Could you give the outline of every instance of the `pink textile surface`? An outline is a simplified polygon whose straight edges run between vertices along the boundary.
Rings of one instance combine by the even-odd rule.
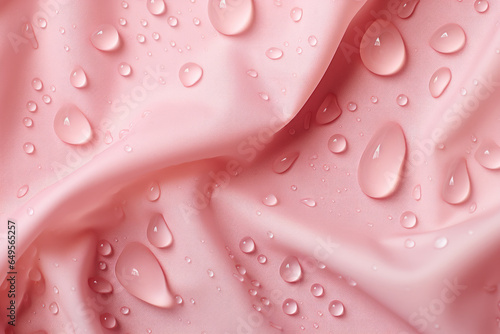
[[[475,0],[128,0],[124,1],[28,0],[0,0],[0,91],[2,103],[0,126],[0,205],[1,329],[6,333],[232,333],[338,333],[347,334],[406,333],[497,334],[500,326],[499,265],[500,237],[500,7],[497,1]]]

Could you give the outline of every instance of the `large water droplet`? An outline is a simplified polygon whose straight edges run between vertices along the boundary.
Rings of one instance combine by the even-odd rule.
[[[281,49],[274,47],[270,47],[272,48],[267,49],[265,55],[270,59],[275,60],[279,59],[283,56],[283,52]]]
[[[318,283],[316,283],[311,286],[311,294],[316,297],[320,297],[324,295],[324,289],[322,285]]]
[[[105,313],[100,315],[100,321],[102,326],[107,329],[112,329],[116,327],[117,325],[117,323],[116,318],[111,314],[109,313]]]
[[[209,0],[208,7],[208,15],[211,23],[216,30],[222,34],[227,35],[236,35],[243,32],[249,28],[252,22],[254,14],[254,9],[253,0]]]
[[[151,14],[155,15],[159,15],[163,14],[166,10],[166,6],[164,0],[147,0],[147,8]]]
[[[401,18],[405,19],[411,16],[420,0],[403,0],[400,4],[398,8],[398,16]]]
[[[403,213],[400,218],[400,224],[405,228],[410,229],[416,226],[417,222],[417,218],[415,214],[414,213],[410,211],[407,211]]]
[[[28,185],[24,185],[20,188],[19,189],[17,193],[17,197],[20,198],[24,197],[27,193],[29,189],[29,186]]]
[[[89,122],[85,116],[78,107],[72,104],[67,104],[59,109],[54,119],[54,130],[59,139],[69,144],[79,145],[88,142],[92,136],[92,130]]]
[[[87,78],[86,74],[83,69],[79,66],[76,66],[71,73],[70,77],[70,81],[72,85],[76,88],[81,88],[86,86],[87,84]]]
[[[331,301],[328,307],[330,314],[336,317],[342,316],[344,313],[344,307],[343,303],[338,300],[335,300]]]
[[[336,96],[330,93],[326,97],[323,102],[318,109],[316,115],[316,122],[321,125],[330,123],[335,120],[341,115],[342,111],[339,106],[337,100]]]
[[[278,201],[275,195],[273,194],[269,194],[269,195],[265,197],[262,201],[266,206],[271,206],[269,207],[276,206],[278,203]]]
[[[346,138],[342,135],[338,134],[334,134],[336,135],[331,136],[328,142],[328,146],[329,150],[333,153],[341,153],[345,151],[347,147],[347,142]]]
[[[110,282],[105,279],[101,277],[92,277],[88,279],[89,288],[90,287],[95,293],[106,294],[110,293],[114,290]]]
[[[295,151],[292,152],[283,154],[274,160],[272,168],[274,172],[280,174],[285,172],[289,169],[291,168],[291,167],[297,159],[299,155],[299,152]]]
[[[500,169],[500,147],[490,140],[487,140],[480,145],[475,154],[475,158],[479,164],[488,169]]]
[[[285,300],[284,301],[282,305],[283,312],[288,315],[293,315],[297,314],[298,310],[298,305],[296,301],[293,299],[289,298]]]
[[[396,27],[390,22],[382,19],[378,19],[372,23],[363,36],[360,46],[360,55],[363,63],[367,69],[376,74],[385,76],[394,74],[401,70],[406,60],[406,54],[405,45],[400,33]]]
[[[242,252],[249,254],[255,251],[255,244],[254,240],[250,237],[246,237],[242,239],[241,240],[239,246]]]
[[[450,83],[452,74],[450,69],[446,67],[443,67],[435,71],[430,80],[429,84],[429,88],[431,95],[435,98],[441,96],[444,91]]]
[[[179,73],[179,77],[182,84],[186,87],[190,87],[196,84],[201,78],[203,74],[203,69],[198,64],[189,62],[185,64],[180,68]]]
[[[291,283],[296,282],[300,280],[302,276],[302,269],[297,258],[294,256],[287,256],[283,261],[280,267],[280,275],[285,282],[287,282]]]
[[[98,30],[91,36],[91,42],[96,49],[103,51],[110,51],[114,50],[118,48],[120,44],[120,38],[118,32],[115,27],[109,24],[105,24],[100,26]]]
[[[365,149],[359,163],[358,172],[358,182],[363,192],[367,195],[373,198],[383,198],[392,194],[397,188],[400,182],[406,150],[406,146],[405,137],[402,129],[397,123],[389,122],[380,128],[370,141]]]
[[[463,202],[469,198],[470,192],[471,187],[470,180],[465,159],[459,158],[453,162],[450,166],[447,174],[443,183],[442,194],[443,199],[450,204],[459,204]]]
[[[474,6],[475,10],[479,13],[483,13],[487,11],[489,7],[489,2],[486,0],[476,0],[474,4]]]
[[[295,22],[299,22],[301,19],[303,15],[303,11],[302,9],[298,7],[294,7],[290,12],[290,15],[291,19]]]
[[[118,280],[127,291],[134,296],[150,304],[160,307],[168,307],[174,304],[174,299],[168,288],[165,275],[157,259],[149,249],[140,243],[134,242],[128,244],[123,250],[117,260],[115,268],[115,273]]]
[[[158,183],[156,182],[151,182],[146,189],[146,197],[149,201],[153,202],[158,200],[161,194],[161,189]]]
[[[432,48],[438,52],[443,53],[453,53],[458,51],[462,49],[465,45],[466,40],[466,36],[464,31],[460,25],[453,23],[449,23],[438,28],[431,37],[429,43]]]
[[[147,230],[147,238],[151,244],[158,248],[165,248],[171,245],[173,241],[173,237],[164,218],[162,214],[155,214],[150,220]]]

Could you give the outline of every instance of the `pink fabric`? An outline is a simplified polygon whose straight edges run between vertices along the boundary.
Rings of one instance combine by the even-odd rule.
[[[473,156],[486,141],[500,142],[499,120],[500,38],[498,31],[498,3],[492,0],[486,13],[478,13],[472,0],[422,1],[407,20],[396,15],[400,1],[321,0],[313,1],[253,1],[255,16],[245,32],[233,36],[220,34],[209,20],[207,0],[168,0],[165,14],[153,16],[142,1],[78,1],[70,0],[24,1],[2,0],[0,6],[2,120],[0,216],[2,226],[0,251],[2,274],[7,273],[7,220],[16,222],[16,327],[8,326],[9,284],[3,283],[0,293],[2,327],[8,333],[350,333],[495,333],[498,329],[498,241],[500,226],[498,171],[484,168]],[[388,122],[400,124],[406,143],[403,175],[393,194],[380,200],[366,196],[358,182],[358,163],[370,139]],[[149,249],[166,276],[170,301],[162,308],[137,298],[121,284],[114,268],[122,251],[136,241]],[[375,75],[364,66],[359,55],[359,42],[369,24],[378,18],[391,21],[403,36],[407,58],[400,72],[389,76]],[[54,116],[68,102],[77,106],[90,122],[94,134],[89,144],[71,145],[60,140],[53,129]],[[451,163],[465,158],[471,185],[470,194],[463,203],[451,205],[442,196]],[[463,50],[450,54],[438,53],[429,46],[430,36],[446,23],[458,23],[468,36]],[[111,53],[95,49],[89,37],[103,24],[112,24],[118,31],[122,45]],[[156,248],[147,238],[147,226],[155,214],[162,214],[174,239],[167,248]],[[323,126],[314,121],[317,110],[329,92],[334,94],[343,113],[334,121]],[[435,71],[444,66],[451,69],[452,81],[441,96],[435,99],[429,91],[429,80]],[[284,282],[279,270],[286,256],[297,256],[303,275],[296,283]],[[204,69],[200,81],[188,88],[179,80],[179,69],[190,61]],[[294,152],[301,153],[288,171],[278,174],[271,168],[276,159]],[[336,133],[347,138],[347,150],[336,155],[328,150],[328,139]],[[88,279],[101,276],[113,286],[112,293],[98,294],[89,287]],[[86,87],[76,88],[69,83],[74,66],[81,66],[89,79]],[[400,216],[408,210],[416,214],[418,224],[409,230],[400,225]],[[298,303],[297,315],[285,315],[282,305],[290,297]],[[240,250],[240,240],[252,237],[256,250],[248,255]],[[346,308],[341,316],[330,315],[329,304],[338,299]],[[108,257],[97,252],[101,240],[109,241],[113,250]],[[107,312],[116,318],[116,328],[105,329],[102,317]],[[130,77],[120,76],[117,66],[124,61],[133,68]],[[151,279],[143,288],[162,293],[161,282]],[[273,61],[265,53],[272,47],[282,50],[284,56]],[[310,291],[314,282],[324,286],[324,295],[316,298]],[[31,22],[36,39],[21,32],[24,23]],[[161,193],[156,201],[147,200],[156,181]],[[297,7],[303,10],[302,18],[295,23],[290,12]],[[275,207],[263,204],[271,193],[279,200]],[[32,86],[33,78],[40,78],[44,87],[37,92]],[[406,107],[396,103],[400,93],[409,97]],[[34,144],[32,155],[22,151],[26,141]],[[447,139],[435,142],[433,132],[441,131]],[[37,111],[28,112],[27,101],[37,102]],[[28,184],[28,193],[18,198],[18,190]],[[34,126],[24,127],[23,118],[30,117]],[[145,35],[146,42],[140,44],[137,34]],[[122,306],[130,309],[129,315],[121,313]],[[413,194],[420,184],[421,198]]]

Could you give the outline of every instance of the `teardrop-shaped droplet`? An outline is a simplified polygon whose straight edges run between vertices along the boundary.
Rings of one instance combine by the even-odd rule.
[[[156,182],[151,182],[146,189],[146,197],[149,201],[153,202],[158,200],[161,194],[161,189],[158,183]]]
[[[155,214],[150,220],[147,230],[147,237],[150,243],[154,246],[158,248],[164,248],[168,247],[172,244],[173,240],[173,236],[162,214]]]
[[[400,4],[398,8],[398,12],[397,12],[399,17],[405,19],[411,16],[420,0],[403,0]]]
[[[302,269],[297,258],[294,256],[287,256],[283,261],[280,267],[280,275],[285,282],[287,282],[291,283],[296,282],[300,280],[302,276]]]
[[[97,247],[97,251],[100,255],[105,256],[109,256],[112,254],[113,250],[113,249],[110,243],[106,240],[101,240],[100,242],[99,240]]]
[[[442,196],[445,201],[450,204],[458,204],[462,203],[467,200],[470,194],[471,187],[469,175],[466,162],[464,158],[459,158],[453,162],[450,166],[445,178],[443,185],[442,192]]]
[[[450,83],[452,74],[450,69],[446,67],[443,67],[435,71],[430,80],[429,85],[429,90],[431,94],[434,98],[441,96],[444,91]]]
[[[104,51],[110,51],[114,50],[118,48],[120,44],[120,37],[115,27],[109,24],[105,24],[100,26],[98,30],[94,33],[93,33],[91,37],[91,41],[94,47],[99,50]]]
[[[341,115],[342,111],[339,106],[336,96],[330,93],[326,97],[318,109],[316,115],[316,122],[321,125],[330,123],[337,119]]]
[[[380,128],[371,139],[362,155],[358,168],[358,182],[363,192],[368,196],[375,198],[383,198],[392,194],[397,188],[400,182],[406,151],[406,143],[403,131],[397,123],[389,122]]]
[[[72,104],[67,104],[59,109],[54,119],[54,130],[59,139],[69,144],[79,145],[88,142],[92,136],[92,129],[88,120],[78,107]]]
[[[480,145],[475,154],[475,158],[478,163],[484,167],[488,169],[497,170],[495,169],[500,169],[500,147],[490,140],[487,140]]]
[[[24,149],[25,153],[29,154],[33,154],[35,150],[35,145],[30,142],[26,142],[23,146],[23,151]]]
[[[111,314],[109,313],[105,313],[100,315],[100,321],[102,326],[107,329],[112,329],[116,327],[117,325],[117,321],[115,317]]]
[[[28,185],[24,185],[20,188],[19,189],[17,193],[17,197],[20,198],[24,197],[27,193],[29,189],[29,186]]]
[[[276,206],[278,203],[278,201],[275,195],[273,194],[269,194],[262,200],[263,204],[267,205],[265,206],[271,206],[269,207]]]
[[[412,197],[417,201],[419,201],[421,198],[421,186],[419,185],[417,185],[413,188],[412,193]]]
[[[76,66],[71,73],[70,77],[70,81],[74,88],[82,88],[86,86],[87,84],[87,77],[85,71],[80,66]]]
[[[328,309],[331,315],[337,317],[342,316],[344,313],[344,307],[343,303],[338,300],[334,300],[332,301],[331,301],[328,307]]]
[[[119,74],[125,77],[129,76],[131,74],[132,70],[130,65],[124,62],[123,62],[119,64],[118,69]]]
[[[115,274],[118,280],[125,289],[132,295],[152,305],[160,307],[168,307],[174,304],[174,297],[169,291],[165,275],[158,261],[151,251],[145,245],[135,242],[127,244],[117,260],[115,268]]]
[[[462,49],[465,45],[466,40],[466,36],[464,31],[460,25],[454,23],[450,23],[444,25],[437,29],[431,37],[429,43],[432,48],[438,52],[447,54],[456,52]]]
[[[92,277],[88,279],[89,288],[90,287],[95,293],[106,294],[110,293],[114,290],[110,282],[105,279],[101,277]]]
[[[34,78],[32,81],[32,86],[35,90],[40,91],[43,87],[43,82],[38,78]]]
[[[295,151],[288,153],[282,155],[274,160],[272,168],[274,172],[280,174],[285,172],[291,168],[291,167],[297,159],[299,155],[299,152]]]
[[[283,56],[283,52],[281,49],[274,47],[270,47],[272,48],[267,49],[265,55],[270,59],[275,60],[279,59]]]
[[[309,198],[305,198],[301,200],[301,204],[302,203],[307,206],[310,207],[315,207],[316,205],[316,201],[313,199]]]
[[[49,305],[49,310],[52,314],[57,315],[59,312],[59,308],[57,303],[55,302],[54,302]]]
[[[208,7],[208,15],[211,23],[216,30],[222,34],[227,35],[237,35],[247,30],[250,26],[253,20],[254,12],[254,7],[253,0],[209,0]]]
[[[316,283],[311,286],[311,294],[316,297],[320,297],[324,295],[324,289],[322,285],[318,283]]]
[[[405,228],[410,229],[416,226],[417,222],[417,218],[415,214],[414,213],[410,211],[407,211],[403,213],[400,218],[400,224]]]
[[[203,74],[203,69],[198,64],[189,62],[185,64],[180,68],[179,73],[179,78],[182,84],[186,87],[190,87],[196,84],[201,78]]]
[[[328,146],[329,150],[333,153],[341,153],[345,151],[347,147],[347,142],[346,138],[342,135],[338,134],[334,134],[336,135],[331,136],[328,142]]]
[[[487,11],[489,7],[489,2],[486,0],[476,0],[474,4],[474,6],[475,10],[479,13],[483,13]]]
[[[155,15],[159,15],[163,14],[166,10],[166,6],[164,0],[147,0],[147,8],[151,14]]]
[[[302,9],[298,7],[294,7],[290,12],[290,15],[291,19],[295,22],[299,22],[302,18],[303,14],[303,10]]]
[[[240,250],[245,253],[249,254],[255,251],[256,248],[254,240],[250,237],[246,237],[242,239],[241,240],[239,244]]]
[[[288,315],[293,315],[297,314],[298,310],[298,305],[296,301],[290,298],[289,298],[285,300],[284,301],[282,305],[283,312]]]
[[[395,74],[401,70],[405,63],[406,59],[406,54],[405,45],[400,33],[396,27],[389,21],[378,19],[372,23],[363,36],[360,46],[360,55],[363,63],[367,69],[376,74],[384,76]]]

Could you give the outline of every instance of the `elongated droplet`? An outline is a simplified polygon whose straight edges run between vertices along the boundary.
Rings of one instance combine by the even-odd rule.
[[[329,150],[333,153],[341,153],[345,151],[347,147],[347,142],[346,138],[342,135],[338,134],[334,134],[336,135],[331,136],[328,142],[328,146]]]
[[[446,67],[443,67],[435,71],[430,80],[429,85],[429,90],[431,94],[434,98],[441,96],[444,91],[450,83],[452,75],[450,69]]]
[[[283,52],[281,49],[274,47],[270,47],[272,48],[267,49],[265,55],[270,59],[275,60],[279,59],[283,56]]]
[[[147,237],[150,243],[154,246],[158,248],[165,248],[171,245],[173,241],[173,237],[171,232],[162,214],[155,214],[150,220],[147,230]]]
[[[92,136],[92,129],[88,120],[78,107],[72,104],[67,104],[60,108],[54,119],[54,130],[59,139],[69,144],[79,145],[88,142]]]
[[[410,211],[407,211],[403,213],[400,218],[400,224],[405,228],[410,229],[416,226],[417,222],[417,218],[415,214],[414,213]]]
[[[447,174],[444,181],[442,191],[442,196],[444,200],[450,204],[458,204],[462,203],[467,200],[470,194],[471,185],[466,162],[464,158],[459,158],[453,162],[450,166]]]
[[[17,197],[20,198],[24,197],[27,193],[29,189],[29,186],[28,185],[24,185],[20,188],[19,189],[17,193]]]
[[[201,78],[203,74],[203,69],[198,64],[194,63],[186,63],[180,68],[179,73],[179,78],[182,84],[186,87],[190,87],[196,84]]]
[[[151,14],[155,15],[159,15],[163,14],[166,10],[166,6],[164,0],[147,0],[147,8]]]
[[[156,182],[151,182],[148,186],[146,190],[146,197],[149,201],[153,202],[158,200],[161,194],[161,189],[158,183]]]
[[[299,155],[299,152],[295,151],[292,152],[283,154],[274,160],[272,168],[274,172],[280,174],[285,172],[289,169],[291,168],[291,167],[297,159]]]
[[[465,45],[466,40],[466,36],[464,31],[460,25],[453,23],[449,23],[438,28],[431,37],[429,43],[432,48],[438,52],[447,54],[456,52],[462,49]]]
[[[35,35],[33,28],[33,26],[29,22],[25,24],[24,24],[22,28],[23,37],[30,41],[31,44],[34,49],[37,49],[38,47],[38,42]]]
[[[174,303],[174,297],[169,291],[165,275],[158,261],[151,251],[145,245],[135,242],[127,244],[117,260],[115,268],[115,274],[118,280],[125,289],[132,295],[152,305],[160,307],[171,307]]]
[[[280,267],[280,275],[285,282],[287,282],[291,283],[296,282],[300,280],[302,276],[302,269],[297,258],[294,256],[287,256],[283,261]]]
[[[337,317],[342,316],[344,313],[344,307],[343,303],[338,300],[334,300],[332,301],[331,301],[328,307],[328,309],[331,315]]]
[[[110,282],[105,279],[101,277],[92,277],[88,279],[89,288],[90,287],[95,293],[106,294],[110,293],[114,290]]]
[[[406,54],[405,45],[400,33],[396,27],[389,21],[378,19],[372,23],[363,36],[360,46],[360,55],[363,63],[367,69],[376,74],[384,76],[395,74],[401,70],[405,63],[406,59]]]
[[[389,122],[380,128],[370,141],[365,149],[359,163],[358,172],[358,182],[363,192],[367,195],[373,198],[383,198],[392,194],[397,188],[400,182],[406,150],[406,143],[403,131],[397,123]]]
[[[271,206],[269,207],[276,206],[278,203],[278,201],[275,195],[273,194],[269,194],[269,195],[265,197],[262,201],[266,206]]]
[[[316,119],[315,117],[317,123],[322,125],[327,124],[334,121],[341,115],[342,111],[339,106],[336,96],[330,93],[326,97],[323,102],[318,109],[316,115]]]
[[[59,308],[57,303],[55,302],[54,302],[49,305],[49,310],[52,314],[57,315],[59,312]]]
[[[109,313],[105,313],[100,315],[100,321],[102,326],[107,329],[112,329],[116,327],[117,325],[117,321],[115,317],[111,314]]]
[[[85,71],[80,66],[76,66],[71,73],[70,77],[70,81],[72,85],[76,88],[82,88],[86,86],[87,84],[87,77]]]
[[[411,16],[420,0],[403,0],[399,6],[398,8],[398,12],[397,12],[399,17],[405,19]]]
[[[303,11],[302,9],[298,7],[294,7],[290,12],[290,16],[291,18],[294,22],[298,22],[302,19]]]
[[[419,201],[421,198],[421,185],[417,185],[413,188],[412,193],[412,197],[417,201]]]
[[[118,48],[120,44],[120,37],[115,27],[109,24],[105,24],[100,26],[98,30],[91,36],[91,42],[96,49],[103,51],[110,51],[114,50]]]
[[[497,170],[495,169],[500,169],[500,147],[490,140],[487,140],[480,145],[475,154],[475,158],[478,163],[484,167],[488,169]]]
[[[242,239],[241,240],[239,246],[242,252],[249,254],[254,252],[256,248],[254,240],[250,237],[246,237]]]
[[[293,315],[297,314],[298,310],[298,305],[296,301],[293,299],[289,298],[285,300],[284,301],[282,305],[283,312],[288,315]]]
[[[253,21],[254,11],[254,7],[253,0],[209,0],[208,7],[208,15],[211,23],[216,30],[222,34],[227,35],[236,35],[242,33],[248,29]]]
[[[310,198],[304,198],[306,199],[302,199],[301,202],[302,203],[307,206],[310,207],[315,207],[316,205],[316,201]]]

